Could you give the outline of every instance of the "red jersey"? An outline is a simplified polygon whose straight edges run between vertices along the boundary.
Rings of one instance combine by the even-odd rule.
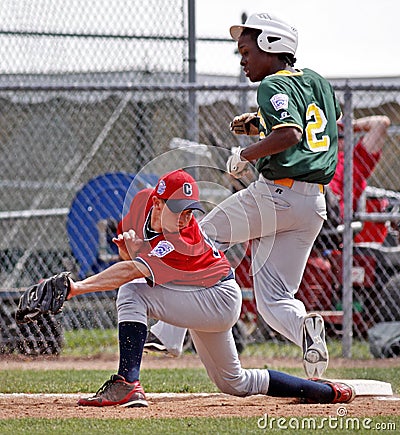
[[[231,272],[230,264],[222,252],[217,250],[209,239],[201,230],[196,219],[192,217],[188,226],[175,233],[158,233],[152,230],[150,224],[152,204],[149,200],[153,191],[152,189],[146,189],[139,192],[132,201],[129,211],[118,225],[118,234],[131,229],[145,242],[134,260],[144,263],[151,272],[151,276],[147,280],[150,285],[160,285],[166,283],[183,286],[211,287]]]
[[[379,160],[381,155],[380,151],[372,154],[367,151],[364,147],[361,140],[360,140],[355,147],[353,153],[353,210],[356,210],[361,195],[367,186],[367,180],[375,168],[376,165]],[[329,185],[332,190],[339,198],[341,214],[343,217],[343,200],[344,202],[343,194],[344,172],[344,151],[339,151],[337,168],[333,178]]]

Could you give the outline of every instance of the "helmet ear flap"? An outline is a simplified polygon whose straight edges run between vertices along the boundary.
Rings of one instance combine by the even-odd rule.
[[[274,48],[273,44],[282,39],[281,37],[277,36],[268,36],[267,32],[264,31],[258,36],[257,41],[258,45],[260,49],[266,52],[271,52],[275,49]]]
[[[297,47],[297,33],[294,29],[289,31],[281,29],[267,28],[269,29],[263,29],[257,39],[257,43],[260,49],[266,52],[271,53],[290,53],[294,55],[296,51]]]

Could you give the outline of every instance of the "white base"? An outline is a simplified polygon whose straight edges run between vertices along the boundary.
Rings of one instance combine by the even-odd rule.
[[[350,385],[354,387],[357,396],[392,396],[393,392],[392,387],[390,383],[380,381],[363,379],[351,379],[347,380],[341,379],[333,380],[331,381],[335,382],[342,382]]]

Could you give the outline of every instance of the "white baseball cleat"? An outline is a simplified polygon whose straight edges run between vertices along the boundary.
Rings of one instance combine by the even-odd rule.
[[[304,318],[303,331],[303,364],[306,375],[310,378],[321,378],[328,366],[329,358],[328,351],[325,339],[325,328],[324,321],[321,315],[314,313],[310,313]]]
[[[147,336],[143,351],[145,353],[152,352],[162,354],[169,357],[175,357],[173,358],[179,357],[181,353],[178,351],[174,349],[168,349],[153,333],[149,332]]]

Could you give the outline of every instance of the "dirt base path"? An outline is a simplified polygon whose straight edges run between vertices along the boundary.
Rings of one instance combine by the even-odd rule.
[[[119,418],[123,419],[142,418],[217,417],[264,417],[302,417],[306,416],[349,417],[400,416],[400,397],[381,398],[369,397],[358,397],[351,403],[344,406],[338,405],[318,405],[302,404],[298,400],[256,396],[238,398],[223,394],[148,394],[149,408],[132,408],[108,407],[104,408],[78,407],[76,403],[81,394],[62,395],[58,394],[49,395],[23,394],[1,394],[0,399],[0,419],[29,417],[40,418]],[[114,356],[104,357],[84,359],[58,357],[44,358],[6,357],[0,358],[0,370],[29,369],[47,370],[72,368],[77,369],[101,369],[115,371],[119,360]],[[190,355],[179,358],[170,358],[145,355],[142,368],[167,368],[202,367],[197,355]],[[400,367],[400,359],[389,359],[385,360],[352,360],[350,364],[354,367]],[[298,367],[298,360],[274,359],[268,361],[268,368],[288,367]],[[257,357],[241,358],[243,366],[249,368],[266,366],[265,358]],[[348,366],[349,360],[331,360],[331,367],[341,367]]]
[[[266,414],[270,417],[303,417],[307,416],[344,417],[349,417],[400,416],[400,397],[396,400],[380,400],[376,398],[361,397],[346,405],[319,405],[301,404],[298,400],[276,398],[261,396],[255,396],[240,398],[222,394],[176,394],[170,395],[148,394],[149,408],[132,408],[110,407],[99,408],[91,407],[81,407],[76,405],[79,395],[25,395],[0,395],[0,419],[9,418],[54,418],[58,419],[71,418],[119,418],[123,419],[142,418],[168,418],[201,417],[262,417]]]

